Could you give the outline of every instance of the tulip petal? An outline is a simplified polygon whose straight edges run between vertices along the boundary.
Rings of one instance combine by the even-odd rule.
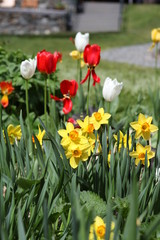
[[[43,50],[42,51],[37,53],[37,69],[41,72],[45,73],[46,68],[45,65],[45,58],[46,60],[45,53],[47,51]]]
[[[72,103],[71,99],[66,98],[65,100],[64,98],[63,105],[63,110],[64,114],[68,114],[72,109]]]
[[[82,34],[79,32],[78,32],[75,37],[75,46],[78,51],[83,52],[84,50],[84,49],[89,42],[89,33]]]
[[[99,83],[100,81],[100,79],[96,74],[94,70],[92,70],[91,74],[92,72],[93,81],[94,79],[93,84],[94,87],[95,85],[95,83]]]
[[[47,74],[50,74],[56,70],[56,62],[57,64],[56,58],[54,58],[53,54],[50,53],[46,55],[46,59],[45,63],[46,71]]]
[[[72,85],[71,81],[67,80],[63,80],[60,84],[60,90],[63,95],[65,94],[69,94],[70,93],[70,89],[72,86]]]
[[[61,103],[64,99],[63,98],[59,98],[55,96],[54,97],[51,93],[50,95],[51,99],[55,100],[56,101],[61,101]]]
[[[63,80],[60,85],[60,89],[62,94],[64,95],[65,94],[69,94],[69,97],[74,97],[76,95],[78,87],[78,83],[74,80],[68,81],[70,80]]]
[[[3,95],[2,99],[1,100],[1,105],[5,108],[8,106],[9,102],[8,96],[7,95]]]
[[[84,50],[83,57],[85,63],[88,63],[87,57],[89,53],[90,47],[89,43],[88,46],[87,44]]]
[[[56,68],[57,58],[51,53],[44,50],[40,51],[42,52],[38,52],[37,57],[37,68],[40,72],[48,74],[50,74],[56,70]]]
[[[86,81],[88,78],[90,74],[90,69],[88,69],[87,73],[84,79],[82,80],[81,80],[80,84],[83,84],[85,81],[86,83]]]
[[[87,46],[86,53],[84,49],[84,55],[88,55],[84,57],[84,61],[88,63],[91,66],[97,66],[99,64],[100,58],[100,53],[101,49],[100,46],[96,45],[98,44],[95,44],[91,45],[87,45],[86,48]]]
[[[6,95],[10,95],[14,89],[12,86],[12,82],[6,82],[2,81],[4,82],[0,82],[0,86],[2,94]]]
[[[71,80],[71,84],[72,82],[70,89],[70,96],[73,97],[76,95],[78,88],[78,84],[75,80]]]

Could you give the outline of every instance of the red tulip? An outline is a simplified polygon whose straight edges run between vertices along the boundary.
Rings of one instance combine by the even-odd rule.
[[[63,102],[63,110],[64,114],[68,114],[72,109],[72,104],[73,106],[71,98],[75,96],[77,92],[78,87],[78,83],[74,80],[63,80],[60,84],[60,90],[63,96],[63,98],[59,98],[55,96],[51,95],[50,95],[52,99],[56,100],[54,101],[59,101]]]
[[[77,123],[75,119],[74,118],[70,118],[66,121],[72,123],[74,125],[78,124]]]
[[[54,54],[53,54],[57,61],[58,62],[62,62],[62,53],[55,51]]]
[[[57,57],[53,56],[55,55],[51,53],[46,51],[47,50],[42,50],[42,51],[37,53],[37,67],[39,71],[43,73],[50,74],[53,72],[55,72],[56,68],[57,61]]]
[[[101,48],[97,44],[89,45],[89,44],[85,47],[84,52],[84,56],[83,54],[84,60],[84,61],[87,65],[88,66],[88,70],[86,75],[84,79],[81,81],[81,85],[82,84],[87,80],[90,75],[91,74],[92,74],[93,82],[93,86],[95,86],[95,83],[99,83],[100,82],[100,78],[96,75],[95,70],[94,70],[97,65],[99,64],[100,60],[100,54]]]
[[[1,101],[1,105],[5,108],[8,106],[9,102],[8,95],[10,95],[14,89],[12,86],[12,82],[6,82],[2,81],[4,82],[0,82],[0,86],[1,92],[3,95]]]

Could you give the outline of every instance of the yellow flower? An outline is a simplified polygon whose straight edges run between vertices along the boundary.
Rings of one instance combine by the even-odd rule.
[[[158,131],[158,127],[152,124],[151,125],[152,119],[152,117],[146,117],[142,114],[140,113],[138,117],[138,121],[136,122],[131,122],[130,124],[132,128],[136,130],[135,138],[137,139],[141,137],[142,136],[145,140],[149,140],[150,138],[151,133],[154,132]]]
[[[148,145],[144,147],[139,143],[136,146],[136,151],[132,151],[130,154],[131,157],[135,158],[135,165],[138,165],[140,161],[141,161],[144,166],[145,164],[145,156],[147,153],[147,158],[148,166],[148,168],[150,164],[149,160],[155,156],[155,154],[152,150],[151,152],[151,147]]]
[[[91,122],[90,124],[90,120],[89,116],[86,116],[84,120],[85,121],[79,120],[77,120],[77,122],[81,128],[83,133],[85,134],[86,132],[87,135],[93,133],[94,129],[94,126]]]
[[[42,140],[45,134],[45,130],[41,131],[40,127],[38,126],[39,131],[37,135],[36,136],[41,146],[42,146]],[[34,144],[35,142],[34,137],[32,137],[32,140]]]
[[[62,137],[61,144],[65,149],[69,147],[70,145],[70,147],[74,147],[79,144],[82,145],[86,145],[84,144],[88,145],[88,141],[86,137],[84,136],[82,136],[82,132],[81,129],[76,128],[75,129],[73,124],[69,122],[66,126],[66,130],[64,129],[60,129],[58,132],[61,137]]]
[[[158,44],[156,43],[160,42],[160,28],[155,28],[157,29],[153,29],[151,32],[151,38],[153,42],[153,43],[151,47],[151,49],[154,48],[155,44]]]
[[[118,148],[119,152],[122,147],[122,142],[125,149],[126,147],[127,149],[127,134],[124,135],[120,130],[119,133],[119,150]],[[132,140],[130,135],[128,141],[129,149],[130,149],[132,144]],[[117,144],[118,138],[118,133],[116,136],[115,134],[113,135],[116,141],[116,145]]]
[[[90,156],[93,151],[94,153],[96,139],[95,135],[92,133],[88,136],[89,147],[88,148],[88,155]]]
[[[76,50],[72,51],[69,55],[75,60],[79,60],[81,56],[80,52]]]
[[[66,156],[69,160],[70,158],[70,163],[71,167],[75,169],[76,168],[78,167],[80,161],[87,161],[89,156],[88,154],[88,150],[86,147],[85,149],[83,145],[78,145],[74,148],[68,148],[66,154]]]
[[[11,124],[7,127],[7,131],[10,143],[13,144],[14,144],[15,140],[20,140],[22,135],[21,129],[20,125],[15,126],[15,127]]]
[[[90,227],[89,240],[93,240],[95,239],[94,236],[95,235],[97,240],[103,240],[105,239],[106,229],[106,225],[103,220],[103,219],[98,216],[96,216],[96,219],[95,217],[94,222]],[[113,231],[114,233],[115,223],[113,222],[111,222],[111,227],[110,238],[108,239],[113,240],[114,235]]]
[[[85,65],[84,61],[83,60],[83,53],[78,52],[80,51],[75,50],[71,52],[70,53],[69,55],[73,58],[71,59],[78,60],[82,60],[80,61],[81,63],[81,67],[84,67]]]
[[[90,119],[90,123],[92,123],[96,131],[97,130],[98,130],[102,124],[108,124],[108,119],[112,116],[108,113],[104,113],[104,109],[102,108],[101,108],[97,111],[99,112],[95,112],[93,113],[91,118]]]

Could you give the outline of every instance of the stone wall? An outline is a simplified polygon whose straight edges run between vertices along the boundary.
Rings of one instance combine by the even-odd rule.
[[[70,14],[70,6],[65,1],[66,5],[65,4],[66,8],[65,10],[56,10],[50,5],[56,3],[56,0],[49,0],[43,1],[39,0],[38,9],[22,9],[21,6],[21,1],[17,0],[15,8],[11,8],[12,12],[7,11],[7,9],[0,9],[0,34],[12,34],[19,35],[30,34],[37,35],[42,34],[46,35],[62,31],[66,31],[71,29]],[[26,10],[24,14],[23,10]],[[26,12],[27,10],[28,12],[27,14]]]

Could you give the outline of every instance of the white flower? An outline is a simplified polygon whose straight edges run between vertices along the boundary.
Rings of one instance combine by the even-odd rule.
[[[87,44],[89,44],[89,33],[82,34],[81,32],[78,32],[75,37],[75,45],[76,49],[80,52],[83,52]]]
[[[28,79],[32,78],[33,74],[34,75],[36,68],[37,62],[36,57],[35,59],[31,59],[23,61],[22,62],[20,66],[20,71],[23,78],[28,80]]]
[[[123,87],[123,83],[121,82],[120,84],[117,80],[117,79],[112,80],[111,78],[107,77],[105,80],[102,92],[103,96],[105,100],[110,102],[114,100],[116,96],[117,97],[119,95]]]

